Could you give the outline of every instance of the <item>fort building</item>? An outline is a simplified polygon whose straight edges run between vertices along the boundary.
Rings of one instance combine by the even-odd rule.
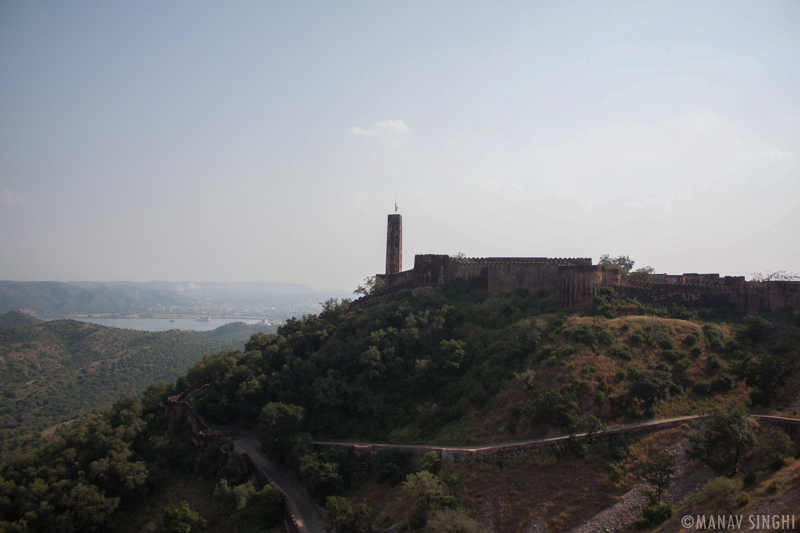
[[[473,290],[496,294],[525,290],[535,295],[555,294],[557,304],[565,307],[591,302],[603,287],[611,287],[621,294],[648,304],[664,305],[677,304],[691,309],[724,310],[754,312],[769,310],[800,309],[800,281],[786,281],[746,282],[744,276],[720,276],[716,274],[687,273],[680,275],[659,274],[643,281],[624,276],[619,269],[592,264],[592,258],[496,257],[467,258],[436,254],[415,255],[413,269],[402,271],[402,216],[389,214],[387,230],[386,273],[375,276],[383,281],[384,287],[380,292],[364,299],[386,297],[403,291],[426,292],[440,290],[447,283],[460,283]]]

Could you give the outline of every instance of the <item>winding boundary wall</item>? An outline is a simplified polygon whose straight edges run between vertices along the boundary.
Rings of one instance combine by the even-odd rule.
[[[200,456],[205,452],[217,449],[219,454],[218,460],[219,466],[224,466],[230,453],[242,453],[247,460],[249,469],[261,486],[268,484],[275,486],[281,492],[284,503],[284,525],[288,533],[310,533],[299,513],[296,505],[281,487],[273,481],[259,464],[248,454],[236,448],[236,444],[228,441],[236,437],[242,436],[242,432],[220,431],[213,429],[187,400],[208,386],[208,381],[203,381],[194,385],[179,395],[168,397],[166,404],[166,415],[171,420],[183,418],[190,424],[192,441]]]
[[[361,483],[371,472],[373,454],[383,449],[395,449],[410,454],[412,466],[418,466],[425,453],[434,452],[445,462],[470,462],[489,459],[505,459],[545,452],[566,444],[572,439],[587,438],[587,434],[575,435],[504,444],[474,447],[455,447],[428,445],[367,444],[332,442],[313,442],[317,450],[339,449],[344,450],[346,465],[351,471],[353,486]],[[285,504],[284,524],[289,533],[309,533],[297,510],[297,506],[287,494],[248,453],[228,441],[244,433],[215,431],[195,410],[187,400],[205,387],[208,383],[199,383],[180,395],[168,398],[166,411],[169,418],[185,418],[190,424],[194,443],[198,450],[207,450],[215,446],[219,449],[221,466],[230,453],[242,453],[246,458],[251,471],[261,485],[272,484],[280,490]],[[613,428],[591,435],[595,441],[608,441],[618,436],[636,436],[677,427],[689,421],[703,419],[705,416],[686,416],[672,419],[651,421],[647,423]],[[780,427],[795,441],[800,441],[800,419],[794,419],[760,415],[750,415],[755,418]]]

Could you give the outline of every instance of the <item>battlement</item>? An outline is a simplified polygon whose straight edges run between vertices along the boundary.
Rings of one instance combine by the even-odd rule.
[[[475,258],[451,258],[451,260],[467,263],[494,264],[544,264],[564,266],[569,265],[577,265],[592,266],[592,258],[556,258],[534,257],[477,257]]]
[[[590,302],[598,295],[603,287],[612,287],[620,293],[645,303],[664,305],[677,304],[692,309],[726,309],[752,312],[787,308],[800,309],[800,282],[747,282],[743,276],[721,276],[717,273],[652,274],[646,281],[623,275],[619,268],[606,268],[601,265],[592,265],[592,258],[500,257],[453,257],[443,254],[416,254],[413,269],[402,272],[402,219],[397,215],[390,215],[387,236],[387,274],[377,276],[385,283],[384,291],[373,296],[383,298],[405,290],[422,291],[440,290],[445,283],[460,283],[473,290],[496,294],[526,290],[534,294],[555,293],[557,303],[563,307]]]

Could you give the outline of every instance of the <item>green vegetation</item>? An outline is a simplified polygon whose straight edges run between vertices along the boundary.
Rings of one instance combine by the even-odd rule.
[[[108,529],[136,511],[135,501],[151,501],[194,459],[182,437],[187,427],[165,422],[163,398],[202,382],[204,386],[191,402],[210,423],[258,431],[265,454],[295,470],[299,481],[313,498],[325,505],[340,532],[392,526],[401,515],[413,531],[478,531],[481,517],[471,513],[483,478],[524,483],[550,475],[560,483],[570,477],[577,498],[587,483],[602,489],[589,500],[553,502],[553,491],[529,485],[524,498],[535,497],[543,509],[558,508],[561,514],[548,518],[548,529],[562,530],[583,514],[604,508],[639,476],[655,488],[639,527],[671,520],[672,508],[660,503],[675,465],[670,455],[657,453],[667,441],[643,450],[641,441],[578,439],[537,459],[485,461],[467,466],[444,464],[435,452],[413,460],[409,453],[389,448],[374,453],[368,487],[386,499],[359,500],[343,451],[313,447],[312,441],[329,438],[397,442],[469,443],[520,440],[560,431],[598,433],[612,425],[640,419],[717,410],[707,424],[691,432],[694,456],[728,477],[744,471],[749,486],[790,465],[797,448],[781,431],[748,423],[743,407],[722,408],[730,402],[784,405],[794,397],[791,384],[800,356],[794,330],[776,324],[771,315],[702,320],[682,308],[648,308],[604,290],[591,305],[567,310],[556,309],[552,298],[535,298],[525,293],[486,295],[449,285],[440,293],[396,298],[355,307],[348,301],[327,300],[320,314],[291,319],[275,333],[254,333],[241,352],[229,348],[203,357],[172,385],[152,385],[141,402],[132,398],[115,403],[110,411],[87,415],[60,429],[52,443],[25,457],[7,461],[0,470],[0,517],[6,530],[58,531]],[[111,386],[106,401],[123,392],[115,377],[123,376],[141,390],[134,377],[161,370],[167,353],[198,357],[212,340],[200,334],[133,332],[68,321],[0,329],[2,355],[17,411],[2,411],[12,419],[43,385],[68,390],[71,397],[26,405],[44,420],[49,409],[89,410],[76,391],[100,391],[96,384]],[[211,531],[222,514],[272,525],[280,516],[280,493],[270,487],[258,488],[251,480],[243,457],[232,454],[221,472],[210,509],[173,499],[152,523],[195,531],[202,515]],[[517,502],[517,488],[503,496]]]
[[[732,406],[727,409],[715,411],[708,422],[689,437],[692,444],[691,457],[701,460],[717,473],[731,477],[737,473],[739,463],[745,452],[757,442],[756,437],[750,426],[744,406]]]
[[[205,355],[227,347],[243,346],[242,340],[253,334],[252,328],[241,323],[228,324],[207,334],[189,331],[147,332],[114,328],[70,320],[43,322],[15,312],[0,315],[0,323],[29,324],[18,326],[0,326],[0,371],[3,394],[0,400],[0,456],[19,450],[25,450],[41,441],[44,430],[56,431],[55,425],[69,421],[98,407],[107,406],[124,396],[139,394],[151,383],[162,380],[173,381]]]

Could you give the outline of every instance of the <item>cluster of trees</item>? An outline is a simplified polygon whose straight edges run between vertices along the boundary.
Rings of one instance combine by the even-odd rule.
[[[461,417],[464,400],[479,405],[498,392],[503,382],[513,377],[528,356],[536,351],[540,331],[534,320],[526,320],[554,310],[552,300],[530,298],[523,295],[486,296],[468,293],[455,287],[443,293],[419,298],[402,297],[354,311],[347,302],[327,301],[321,314],[290,320],[279,328],[278,335],[254,335],[243,354],[226,352],[207,357],[187,372],[186,385],[208,378],[211,386],[194,401],[197,408],[211,421],[224,424],[243,421],[255,424],[263,406],[271,402],[300,406],[305,411],[304,429],[316,436],[386,438],[395,430],[413,423],[423,438],[445,423]]]
[[[113,525],[121,505],[139,499],[162,484],[174,469],[187,468],[195,455],[185,440],[176,437],[184,428],[169,425],[164,414],[164,400],[173,390],[162,382],[148,388],[141,400],[131,397],[116,402],[110,410],[93,413],[75,422],[71,430],[63,438],[44,446],[33,453],[18,459],[5,462],[0,469],[0,530],[14,532],[64,532],[93,531]]]
[[[275,335],[254,335],[243,353],[223,352],[208,357],[190,369],[180,387],[205,379],[211,384],[195,401],[196,406],[212,423],[257,425],[263,407],[271,402],[299,407],[304,411],[302,429],[316,438],[396,439],[401,428],[404,438],[426,439],[447,423],[460,419],[466,406],[481,407],[516,375],[545,367],[564,367],[563,376],[556,381],[530,388],[531,398],[520,411],[539,423],[573,430],[589,408],[596,415],[604,404],[605,417],[646,414],[652,416],[659,403],[682,394],[703,397],[728,393],[741,381],[752,388],[752,401],[767,404],[777,399],[796,366],[796,344],[779,334],[770,322],[758,317],[746,317],[733,338],[711,323],[679,339],[670,325],[655,320],[612,333],[604,321],[567,328],[568,311],[556,311],[551,299],[535,299],[521,293],[489,296],[467,292],[453,285],[439,294],[418,297],[404,296],[352,310],[347,301],[327,301],[321,314],[288,320]],[[617,361],[620,370],[614,383],[594,376],[594,368],[570,368],[569,359],[582,344]],[[613,306],[614,295],[599,296],[606,309]],[[635,354],[649,365],[631,364]],[[706,367],[702,376],[688,369]],[[682,316],[677,308],[668,316]]]
[[[629,276],[634,279],[638,279],[644,281],[652,280],[656,279],[654,267],[648,266],[642,267],[632,270],[635,263],[628,255],[623,255],[612,257],[608,254],[604,254],[600,258],[598,263],[607,268],[615,268],[620,270],[623,276]]]

